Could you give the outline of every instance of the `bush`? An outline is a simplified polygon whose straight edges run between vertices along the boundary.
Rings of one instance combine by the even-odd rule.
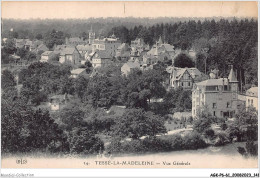
[[[193,149],[205,148],[207,145],[203,139],[202,138],[200,134],[196,132],[191,132],[191,133],[186,135],[183,139],[183,149],[188,149],[186,150]]]
[[[221,132],[216,134],[216,137],[215,141],[214,146],[222,146],[230,142],[229,138],[225,132]]]
[[[171,135],[173,136],[169,137],[169,141],[171,144],[171,149],[175,151],[175,150],[178,151],[176,150],[181,150],[183,147],[183,140],[181,136],[179,135]]]
[[[237,150],[241,155],[246,157],[250,156],[257,157],[258,155],[258,146],[257,142],[256,144],[252,141],[248,141],[247,143],[246,141],[246,146],[244,147],[237,147],[238,150]]]
[[[90,154],[97,153],[104,150],[104,143],[100,140],[101,139],[97,137],[96,138],[94,134],[90,132],[86,129],[74,129],[69,135],[69,139],[70,151],[71,153],[82,154]]]
[[[172,150],[171,145],[171,143],[167,140],[160,139],[155,137],[149,137],[145,138],[142,142],[143,146],[143,148],[147,149],[147,151],[155,152],[164,151],[168,151]]]
[[[213,138],[215,134],[214,130],[211,129],[207,129],[205,132],[205,137],[208,138],[212,139]]]
[[[224,122],[222,123],[221,123],[220,127],[222,130],[226,130],[228,127],[226,123]]]
[[[194,131],[195,131],[199,133],[203,133],[208,129],[211,127],[211,123],[212,123],[211,119],[207,118],[200,118],[202,119],[195,120],[193,126]]]
[[[122,151],[122,143],[120,142],[120,138],[116,138],[118,137],[114,138],[113,138],[111,142],[106,148],[106,152],[111,153],[121,153]]]

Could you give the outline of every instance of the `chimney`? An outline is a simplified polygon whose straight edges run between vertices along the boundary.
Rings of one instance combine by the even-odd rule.
[[[65,44],[68,45],[69,43],[68,37],[66,37],[65,40]]]
[[[227,79],[227,90],[229,91],[230,90],[229,79],[228,77]]]

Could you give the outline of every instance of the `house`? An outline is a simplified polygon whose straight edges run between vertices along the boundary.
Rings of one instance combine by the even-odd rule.
[[[25,43],[25,39],[15,39],[15,47],[18,48],[24,48]]]
[[[74,46],[70,45],[55,45],[54,48],[54,53],[56,54],[60,54],[61,51],[66,48],[74,48]]]
[[[38,53],[39,51],[43,51],[44,52],[49,50],[47,46],[45,44],[41,44],[39,45],[35,45],[37,46],[30,50],[33,52]]]
[[[116,57],[121,57],[121,59],[129,59],[130,57],[130,49],[131,49],[129,45],[125,43],[122,43],[117,49],[116,53]]]
[[[110,64],[112,59],[112,57],[110,53],[110,51],[102,50],[100,51],[96,51],[92,58],[92,64],[93,68],[102,67],[104,67]]]
[[[258,112],[258,87],[253,87],[249,89],[246,92],[246,108],[252,107],[255,108]]]
[[[175,55],[175,49],[173,45],[167,44],[161,44],[161,48],[162,46],[166,52],[172,57]]]
[[[86,69],[84,68],[77,68],[79,69],[75,69],[71,71],[71,76],[69,77],[73,78],[77,78],[78,76],[86,74]]]
[[[95,39],[93,42],[92,47],[92,51],[96,51],[97,50],[102,51],[106,51],[107,54],[108,52],[111,56],[115,56],[116,54],[117,49],[121,44],[121,43],[113,34],[111,37],[107,38],[99,39]]]
[[[149,45],[147,45],[145,44],[143,39],[139,38],[136,39],[132,41],[131,42],[131,46],[130,44],[131,48],[134,48],[138,50],[139,52],[144,51],[149,51],[150,48]]]
[[[145,44],[143,39],[139,38],[136,39],[132,41],[131,42],[131,47],[136,48],[143,47]]]
[[[157,58],[157,62],[160,61],[162,62],[167,59],[172,59],[172,57],[166,50],[165,46],[159,45],[158,46],[159,43],[156,44],[158,45],[155,45],[149,50],[151,51],[148,51],[146,56],[148,56],[145,58]]]
[[[79,52],[78,51],[75,47],[67,47],[62,50],[61,50],[59,58],[59,62],[62,63],[68,63],[74,65],[79,65],[81,61],[81,57]]]
[[[129,73],[135,69],[140,69],[140,64],[137,62],[128,62],[124,64],[121,68],[122,75],[123,75],[127,76]]]
[[[48,62],[50,58],[54,55],[54,52],[52,51],[45,51],[45,52],[41,54],[41,57],[40,62]]]
[[[209,113],[216,117],[221,117],[223,118],[232,117],[237,113],[238,109],[238,82],[234,72],[233,68],[232,66],[228,77],[229,78],[211,78],[207,80],[197,83],[194,84],[192,92],[192,116],[195,118],[200,114],[203,109],[207,109]]]
[[[88,53],[92,52],[92,46],[88,44],[86,45],[77,45],[76,47],[80,54],[82,58],[85,58],[85,55],[88,51]]]
[[[56,111],[60,110],[62,106],[66,106],[64,105],[74,96],[66,94],[65,94],[63,95],[55,95],[51,97],[50,96],[49,102],[48,104],[51,110],[52,111]]]
[[[26,39],[25,41],[24,48],[29,51],[31,51],[31,46],[32,48],[33,42],[30,40]]]
[[[196,68],[181,68],[169,66],[166,70],[170,75],[169,76],[169,87],[172,88],[176,88],[181,87],[184,89],[192,89],[193,85],[197,78],[201,77],[202,75],[202,73]]]

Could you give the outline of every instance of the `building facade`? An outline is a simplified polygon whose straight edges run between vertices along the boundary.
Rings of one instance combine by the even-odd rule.
[[[246,92],[246,108],[252,107],[255,108],[258,112],[258,87],[253,87],[249,89]]]
[[[78,65],[81,64],[81,58],[80,54],[76,48],[68,47],[70,48],[65,48],[60,52],[59,61],[61,63],[66,63],[74,65]]]
[[[176,88],[181,87],[186,90],[191,90],[193,87],[193,85],[197,78],[198,78],[202,76],[202,73],[196,68],[181,68],[169,66],[166,70],[170,75],[169,76],[169,87],[172,88]]]
[[[108,53],[110,52],[104,51],[96,51],[92,58],[91,62],[93,67],[93,68],[104,67],[109,65],[112,61],[112,56]]]
[[[238,110],[238,82],[235,75],[234,71],[232,66],[228,78],[213,78],[194,84],[193,90],[192,93],[192,115],[193,117],[197,117],[203,109],[205,109],[213,115],[211,116],[219,117],[223,117],[225,118],[230,117],[234,117]]]

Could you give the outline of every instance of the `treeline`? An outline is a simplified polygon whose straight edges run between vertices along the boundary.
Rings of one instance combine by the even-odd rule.
[[[42,35],[48,31],[55,29],[59,31],[63,31],[63,32],[72,36],[78,36],[84,32],[88,33],[92,26],[93,29],[96,33],[96,35],[106,35],[106,32],[110,31],[113,27],[122,25],[128,28],[132,28],[132,27],[141,25],[146,26],[151,26],[155,24],[164,23],[171,23],[169,24],[175,23],[182,22],[190,20],[190,18],[171,18],[167,17],[153,18],[135,18],[131,17],[125,18],[117,18],[100,18],[78,19],[66,19],[68,20],[60,19],[36,19],[24,20],[18,19],[20,20],[14,19],[2,19],[2,38],[8,38],[10,34],[10,29],[13,29],[18,36],[18,38],[36,38],[38,34]],[[206,19],[210,20],[214,18],[192,18],[196,21],[200,20],[203,21]],[[222,17],[214,17],[215,20],[220,20]],[[225,18],[228,20],[232,20],[234,18]]]

